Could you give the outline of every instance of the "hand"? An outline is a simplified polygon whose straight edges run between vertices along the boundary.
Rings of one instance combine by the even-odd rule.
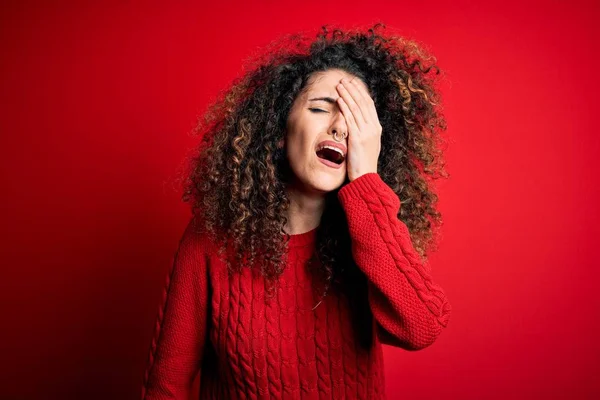
[[[377,164],[381,146],[381,137],[382,127],[379,121],[373,100],[365,89],[354,78],[349,81],[344,78],[336,87],[340,95],[337,101],[345,119],[348,130],[348,149],[346,157],[348,178],[351,181],[367,173],[377,172]]]

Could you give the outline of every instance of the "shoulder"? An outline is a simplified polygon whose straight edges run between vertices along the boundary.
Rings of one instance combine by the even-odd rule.
[[[177,252],[179,256],[189,257],[197,259],[201,258],[206,259],[216,251],[216,242],[211,234],[206,228],[203,220],[194,214],[189,220],[181,236]]]

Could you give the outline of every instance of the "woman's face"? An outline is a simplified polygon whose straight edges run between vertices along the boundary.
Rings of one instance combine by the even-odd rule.
[[[343,78],[351,79],[355,76],[336,68],[312,74],[307,84],[306,90],[296,98],[290,110],[287,122],[287,130],[285,138],[286,153],[291,168],[295,176],[294,185],[304,192],[317,195],[327,193],[340,187],[346,179],[346,166],[345,157],[341,163],[331,151],[327,150],[317,152],[324,142],[329,140],[329,144],[338,145],[345,155],[347,147],[347,138],[348,132],[345,119],[337,104],[339,93],[336,87]],[[333,134],[336,130],[338,138],[343,138],[339,142],[335,140]],[[358,83],[366,88],[365,84],[359,78]]]

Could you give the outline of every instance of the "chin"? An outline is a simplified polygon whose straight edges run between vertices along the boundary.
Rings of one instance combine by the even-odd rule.
[[[329,168],[321,165],[317,165],[309,168],[292,168],[293,174],[296,178],[295,179],[297,187],[303,187],[303,190],[307,192],[320,193],[325,194],[339,189],[347,180],[347,173],[345,165],[338,169]]]
[[[339,189],[343,184],[346,179],[346,173],[345,169],[339,171],[341,175],[335,176],[331,174],[322,173],[320,174],[315,174],[310,180],[311,186],[318,190],[322,192],[330,192]]]

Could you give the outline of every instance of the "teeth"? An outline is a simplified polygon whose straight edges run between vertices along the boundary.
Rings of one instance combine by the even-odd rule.
[[[333,150],[337,152],[344,157],[345,155],[342,150],[339,149],[335,147],[327,145],[322,145],[324,146],[319,146],[317,150],[318,151],[323,150],[321,149],[327,148]]]

